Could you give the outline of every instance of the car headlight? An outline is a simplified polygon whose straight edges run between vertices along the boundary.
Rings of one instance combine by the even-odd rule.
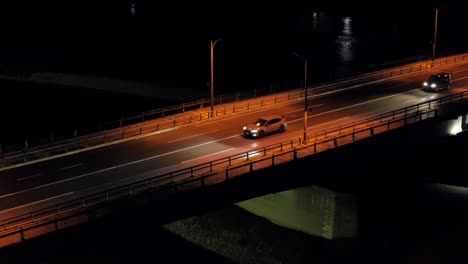
[[[428,86],[428,83],[427,82],[423,82],[423,86]]]
[[[246,130],[248,128],[245,126],[244,125],[243,130]]]
[[[253,130],[251,130],[251,133],[257,133],[257,129]]]
[[[438,86],[434,83],[429,86],[432,88],[436,88]]]

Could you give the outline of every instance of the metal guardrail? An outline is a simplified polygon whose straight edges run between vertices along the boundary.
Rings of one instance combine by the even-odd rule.
[[[117,127],[98,133],[91,134],[60,141],[52,141],[45,144],[34,147],[29,146],[29,142],[25,142],[23,149],[0,154],[0,168],[3,168],[31,161],[45,159],[58,155],[65,154],[75,151],[148,134],[162,130],[205,120],[212,118],[210,110],[207,108],[203,111],[203,105],[208,104],[208,100],[201,100],[166,108],[145,112],[136,116],[127,117],[127,122],[138,120],[141,122],[124,127],[124,123],[122,120],[118,121]],[[311,90],[314,95],[318,93],[327,93],[339,91],[340,88],[349,86],[353,83],[360,83],[369,82],[418,72],[439,66],[461,62],[467,62],[468,55],[464,54],[437,60],[433,66],[431,61],[423,64],[416,64],[396,69],[389,69],[362,75],[349,80],[344,80],[317,86]],[[234,97],[219,98],[215,112],[215,117],[219,117],[281,103],[289,103],[301,100],[305,97],[303,89],[297,89],[283,93],[254,99],[247,102],[237,100],[247,100],[248,97],[246,93],[244,98],[240,99],[238,94]],[[191,109],[188,114],[178,117],[176,114],[173,118],[157,120],[157,117],[176,113],[178,110],[185,114],[187,109]],[[193,107],[202,109],[194,111]],[[148,119],[156,119],[155,121],[148,121]],[[258,95],[255,91],[253,97]],[[220,107],[221,103],[226,105]]]
[[[381,114],[377,116],[339,126],[334,128],[317,132],[305,143],[299,138],[281,142],[187,168],[155,176],[77,199],[6,219],[0,220],[0,248],[37,236],[64,228],[68,226],[88,221],[87,211],[94,206],[106,204],[106,202],[133,197],[144,192],[172,189],[176,193],[222,182],[251,172],[270,167],[314,154],[397,128],[437,116],[441,107],[466,100],[468,92],[462,92]]]

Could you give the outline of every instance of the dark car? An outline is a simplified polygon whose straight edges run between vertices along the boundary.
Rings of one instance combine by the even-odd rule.
[[[428,78],[428,80],[423,83],[423,89],[429,91],[434,91],[436,92],[440,90],[446,90],[451,88],[451,81],[452,79],[451,74],[443,72],[440,73],[432,75]]]
[[[286,120],[283,116],[279,115],[269,115],[260,117],[254,122],[247,125],[243,127],[243,132],[244,136],[249,137],[258,138],[262,137],[267,134],[275,132],[282,132],[286,130],[287,126]]]

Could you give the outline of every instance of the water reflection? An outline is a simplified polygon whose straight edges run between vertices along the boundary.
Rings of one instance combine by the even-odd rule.
[[[136,10],[135,3],[132,3],[130,9],[131,15],[134,16],[135,16],[136,12]]]
[[[351,63],[353,60],[353,50],[356,40],[353,33],[352,26],[352,21],[351,17],[346,17],[342,18],[342,27],[341,34],[337,36],[336,43],[338,44],[337,51],[341,61],[344,63]]]
[[[315,12],[313,13],[312,22],[312,27],[314,32],[317,32],[318,30],[318,23],[319,19],[317,18],[319,18],[317,12]]]
[[[307,17],[304,17],[300,19],[303,21],[299,27],[306,31],[306,32],[317,33],[325,33],[332,32],[333,30],[333,16],[325,12],[313,12],[312,15],[307,15]]]
[[[354,197],[351,195],[336,192],[316,186],[309,186],[262,196],[238,203],[236,205],[258,216],[265,218],[274,223],[280,226],[304,232],[310,235],[330,239],[349,237],[355,237],[357,228],[356,223],[356,209]]]

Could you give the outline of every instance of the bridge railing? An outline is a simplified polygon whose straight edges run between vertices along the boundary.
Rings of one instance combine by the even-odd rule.
[[[235,177],[311,155],[381,133],[426,119],[438,116],[441,107],[466,100],[468,92],[462,92],[410,106],[344,125],[314,133],[306,143],[300,138],[295,138],[245,152],[182,169],[158,175],[149,176],[145,179],[76,199],[6,219],[0,220],[0,247],[20,242],[28,236],[51,232],[70,225],[87,221],[87,210],[97,205],[103,205],[107,202],[132,197],[143,192],[171,190],[175,193],[214,184],[231,179]]]
[[[137,115],[130,116],[115,122],[102,132],[78,136],[66,139],[57,141],[57,136],[48,142],[42,142],[35,146],[31,142],[25,141],[22,148],[18,146],[7,148],[0,146],[0,168],[6,168],[20,164],[37,161],[60,155],[66,155],[82,150],[107,144],[117,143],[126,140],[151,134],[163,130],[207,120],[212,118],[210,109],[202,107],[210,102],[205,99],[171,107],[148,111]],[[256,98],[266,91],[223,96],[218,98],[214,112],[215,118],[279,104],[293,103],[304,99],[304,89],[297,89],[282,93]],[[433,66],[431,62],[411,64],[397,69],[388,69],[361,75],[349,80],[344,80],[323,84],[312,88],[308,95],[312,98],[335,92],[339,92],[340,88],[351,85],[353,82],[361,84],[367,82],[418,72],[440,66],[467,61],[468,55],[463,54],[440,59],[435,61]],[[173,115],[169,118],[163,118],[167,115]],[[246,100],[250,98],[256,99]]]

